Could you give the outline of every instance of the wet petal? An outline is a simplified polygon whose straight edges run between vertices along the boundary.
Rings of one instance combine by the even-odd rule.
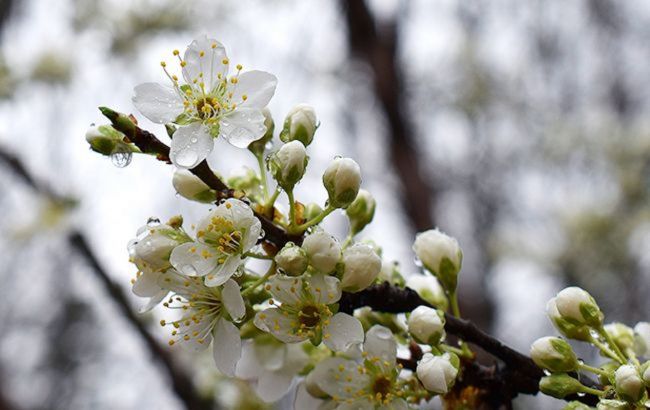
[[[173,121],[184,111],[183,100],[174,88],[155,83],[143,83],[134,88],[135,95],[131,98],[137,109],[147,118],[156,123],[168,123]]]
[[[144,271],[136,279],[133,285],[132,290],[135,295],[142,297],[149,297],[153,296],[157,294],[161,291],[161,287],[159,286],[158,281],[160,274],[159,272]]]
[[[236,371],[236,377],[248,380],[256,379],[264,369],[260,364],[256,355],[253,341],[249,340],[245,340],[242,344],[242,350],[241,357],[237,364]]]
[[[377,357],[392,364],[395,363],[397,346],[395,339],[392,333],[388,328],[378,325],[374,325],[366,334],[366,339],[364,343],[364,351],[368,353],[372,357]]]
[[[233,377],[235,373],[236,366],[241,356],[241,340],[239,330],[236,326],[222,318],[218,321],[213,333],[214,340],[213,343],[213,354],[216,365],[220,372],[228,376]]]
[[[218,262],[218,256],[214,250],[206,245],[198,242],[188,242],[175,247],[171,253],[170,258],[170,262],[178,272],[186,276],[203,276],[214,270]]]
[[[298,386],[296,396],[294,403],[294,409],[309,410],[319,410],[321,405],[324,403],[324,400],[319,399],[312,396],[308,393],[303,382]]]
[[[331,396],[337,396],[343,398],[353,397],[356,392],[368,386],[370,377],[366,374],[359,374],[356,362],[339,357],[332,357],[324,360],[316,365],[314,372],[313,379],[321,390]]]
[[[259,362],[265,370],[276,371],[282,368],[285,364],[285,359],[287,359],[287,349],[288,345],[273,340],[266,342],[267,341],[255,342],[254,347],[255,353]]]
[[[223,302],[226,309],[232,318],[237,321],[244,317],[246,310],[243,298],[241,294],[239,285],[234,280],[230,279],[224,283],[222,294]]]
[[[212,150],[214,145],[214,139],[209,133],[208,128],[197,122],[189,125],[180,127],[173,135],[170,150],[170,159],[177,167],[187,169],[193,168],[206,158]]]
[[[215,269],[206,276],[205,281],[205,285],[209,287],[219,286],[223,284],[230,279],[242,262],[242,259],[238,256],[233,256],[226,258],[223,264],[217,265]]]
[[[285,372],[277,372],[263,371],[259,377],[257,386],[255,390],[262,400],[268,403],[276,401],[283,397],[287,393],[291,386],[295,375],[293,373]]]
[[[260,329],[271,334],[281,341],[287,343],[294,343],[308,339],[306,335],[302,336],[293,335],[293,329],[292,322],[297,322],[297,318],[284,315],[279,308],[269,308],[257,313],[254,320],[254,324]]]
[[[292,305],[296,305],[300,299],[300,295],[303,287],[303,280],[299,277],[293,277],[281,274],[277,274],[271,278],[266,288],[276,300],[284,304]]]
[[[241,106],[260,109],[266,107],[273,96],[277,85],[277,77],[267,72],[256,70],[241,73],[233,91],[233,98],[230,100]],[[247,96],[244,102],[242,96]]]
[[[317,302],[325,304],[331,304],[337,302],[341,296],[341,285],[339,279],[332,276],[320,274],[314,274],[309,280],[309,290]]]
[[[138,313],[145,313],[149,311],[159,304],[166,297],[168,293],[168,291],[164,289],[161,289],[159,293],[151,297],[146,304],[138,309]]]
[[[330,324],[324,327],[324,342],[326,346],[335,351],[341,352],[349,349],[352,345],[362,343],[364,339],[364,335],[363,328],[359,320],[347,314],[339,312],[330,319]]]
[[[220,135],[234,146],[240,148],[246,148],[252,142],[257,140],[263,136],[266,131],[266,127],[264,124],[264,116],[260,110],[256,108],[240,107],[220,120]]]
[[[182,71],[186,83],[192,84],[194,80],[201,82],[200,73],[204,73],[202,77],[205,83],[207,90],[211,90],[218,82],[217,78],[220,73],[223,79],[228,74],[228,63],[224,64],[224,58],[227,62],[227,56],[225,48],[222,44],[215,40],[203,35],[192,42],[187,48],[184,54],[184,60],[186,64]]]

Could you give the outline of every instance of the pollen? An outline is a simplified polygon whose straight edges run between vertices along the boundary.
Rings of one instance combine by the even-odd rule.
[[[242,70],[243,66],[241,64],[237,64],[236,69],[238,70]]]
[[[228,58],[224,58],[222,61],[222,64],[226,65],[229,64],[229,60]]]
[[[174,56],[178,56],[180,53],[178,49],[174,49],[176,50],[173,50],[173,54]]]
[[[200,51],[199,54],[200,57],[204,57],[205,56],[205,52],[204,51]]]
[[[161,60],[160,64],[163,68],[166,67],[166,62],[162,61]]]

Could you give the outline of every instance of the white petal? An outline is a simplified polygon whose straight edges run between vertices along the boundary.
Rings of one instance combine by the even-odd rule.
[[[226,51],[223,45],[215,40],[203,35],[195,40],[189,45],[184,54],[184,60],[186,64],[182,71],[186,82],[191,85],[196,78],[200,82],[199,74],[203,72],[203,80],[210,91],[217,83],[217,75],[221,74],[222,78],[226,76],[228,71],[228,64],[223,64],[223,60],[227,58]],[[203,51],[203,57],[200,56]],[[214,44],[215,48],[212,48]]]
[[[230,279],[224,283],[222,294],[223,302],[227,311],[233,319],[237,321],[244,317],[246,310],[243,298],[240,292],[240,287],[234,280]]]
[[[268,342],[264,341],[254,343],[254,350],[258,360],[261,365],[265,370],[274,371],[280,370],[285,364],[285,359],[287,359],[287,345],[273,340]]]
[[[193,168],[206,158],[213,148],[214,144],[214,139],[209,133],[209,129],[200,123],[196,122],[186,126],[179,127],[173,135],[170,150],[170,159],[177,167],[187,169]]]
[[[331,304],[337,302],[341,296],[341,285],[339,279],[332,276],[320,274],[314,274],[309,280],[309,290],[318,303]]]
[[[258,380],[257,388],[255,390],[262,400],[269,403],[276,401],[283,397],[288,391],[292,384],[295,375],[291,373],[263,371]]]
[[[313,379],[321,390],[331,396],[338,396],[342,398],[350,398],[354,397],[354,392],[367,387],[370,381],[370,376],[367,374],[359,374],[357,370],[357,362],[339,357],[330,357],[318,363],[313,371],[314,375]],[[346,377],[351,375],[351,378]]]
[[[366,339],[364,343],[364,351],[368,353],[372,357],[378,357],[385,361],[387,361],[392,364],[395,363],[397,346],[395,339],[392,333],[388,328],[379,325],[375,325],[366,333]]]
[[[256,70],[241,73],[234,89],[231,101],[241,106],[260,109],[266,107],[273,96],[276,88],[277,82],[276,76],[267,72]],[[246,100],[242,102],[242,95],[246,95]]]
[[[246,148],[250,143],[259,139],[263,136],[266,131],[266,127],[264,124],[264,116],[260,110],[256,108],[240,107],[220,120],[220,135],[234,146],[240,148]]]
[[[137,277],[133,285],[132,290],[135,295],[142,297],[151,297],[158,294],[161,290],[161,288],[158,284],[159,272],[145,271]]]
[[[295,305],[299,302],[303,286],[303,282],[301,277],[293,277],[281,274],[276,274],[269,282],[270,287],[269,290],[274,299],[284,304]]]
[[[308,336],[297,336],[292,331],[292,322],[297,321],[295,317],[288,317],[283,314],[279,308],[269,308],[257,313],[254,320],[254,324],[261,330],[270,333],[279,340],[286,343],[293,343],[306,340]]]
[[[213,353],[216,366],[222,373],[228,376],[233,377],[235,373],[236,366],[241,356],[241,341],[239,329],[231,323],[222,318],[218,322],[214,330]]]
[[[216,268],[205,277],[205,285],[210,287],[219,286],[223,284],[230,279],[242,262],[242,260],[239,256],[235,256],[227,257],[224,263],[216,266]]]
[[[347,314],[339,312],[332,317],[328,326],[324,327],[324,333],[330,337],[324,338],[324,342],[326,346],[335,351],[339,352],[348,350],[352,345],[362,343],[364,339],[364,334],[362,325],[357,319]]]
[[[350,403],[343,403],[336,407],[336,410],[375,410],[375,406],[371,403],[364,399],[360,399]]]
[[[151,297],[147,303],[143,306],[138,309],[138,313],[145,313],[149,311],[159,304],[166,297],[168,293],[168,291],[163,289],[157,294]]]
[[[245,340],[242,345],[242,349],[241,358],[237,364],[236,373],[236,377],[248,380],[256,379],[264,369],[259,363],[255,349],[254,342],[250,340]]]
[[[188,242],[175,247],[171,253],[170,258],[170,262],[178,272],[186,276],[203,276],[214,270],[217,265],[218,257],[216,252],[211,248],[199,242]]]
[[[325,402],[323,400],[315,398],[308,393],[303,382],[297,388],[296,396],[294,404],[294,409],[299,410],[319,410],[320,406]]]
[[[183,101],[180,95],[173,88],[156,83],[144,83],[134,87],[135,95],[131,98],[137,109],[147,118],[156,123],[168,123],[174,121],[184,110]]]

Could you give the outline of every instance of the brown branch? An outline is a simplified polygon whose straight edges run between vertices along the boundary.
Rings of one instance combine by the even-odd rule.
[[[381,27],[381,32],[377,28],[373,17],[363,0],[341,0],[347,22],[348,34],[348,42],[353,55],[368,65],[373,73],[375,95],[388,122],[391,159],[402,185],[401,205],[416,231],[430,229],[435,224],[432,217],[433,205],[432,196],[434,192],[428,181],[422,177],[420,162],[413,139],[415,132],[406,112],[408,108],[403,93],[403,76],[397,56],[397,31],[394,22]]]
[[[504,404],[504,399],[510,400],[520,393],[535,395],[539,392],[538,382],[544,375],[543,371],[528,357],[507,346],[478,328],[471,322],[446,314],[446,328],[447,332],[476,345],[500,360],[506,365],[502,368],[487,368],[473,361],[469,362],[468,379],[475,384],[491,386],[497,383],[504,387],[494,392]],[[401,289],[386,282],[379,285],[374,285],[358,293],[350,293],[344,292],[339,302],[339,311],[351,313],[357,308],[367,306],[379,312],[394,313],[403,313],[410,312],[420,305],[432,306],[410,288]],[[276,226],[269,220],[256,213],[262,221],[266,234],[264,240],[279,248],[290,240],[301,244],[301,237],[291,237],[281,228]],[[148,152],[157,155],[159,159],[168,158],[169,148],[150,133],[130,132],[130,140],[144,151],[143,147],[163,147],[160,152]],[[210,169],[204,160],[199,171],[192,170],[207,185],[216,190],[226,186]],[[115,128],[123,132],[124,125],[114,115],[111,120]],[[589,404],[594,400],[591,396],[574,398]],[[583,384],[597,385],[582,377]],[[127,116],[116,113],[121,119]],[[147,138],[143,142],[140,138]]]
[[[171,355],[154,339],[131,309],[127,298],[119,285],[113,282],[92,251],[83,235],[77,231],[72,231],[69,235],[69,244],[74,249],[86,260],[100,281],[109,297],[116,305],[125,318],[144,342],[151,356],[157,360],[167,372],[170,378],[174,392],[189,410],[211,409],[216,407],[210,398],[204,397],[196,390],[190,376],[173,362]],[[33,177],[19,159],[12,154],[0,148],[0,161],[4,162],[10,169],[35,191],[54,200],[70,200],[53,192],[50,188]]]

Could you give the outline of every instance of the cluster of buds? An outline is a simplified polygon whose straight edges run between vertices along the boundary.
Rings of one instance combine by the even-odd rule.
[[[547,303],[547,315],[558,331],[567,338],[592,344],[607,361],[596,366],[589,365],[578,359],[567,340],[557,337],[544,337],[537,340],[532,344],[530,354],[536,364],[550,373],[540,381],[540,391],[557,398],[563,398],[577,394],[590,394],[599,397],[598,409],[643,409],[648,398],[647,390],[650,385],[650,361],[642,362],[643,358],[648,359],[647,347],[650,342],[650,324],[643,322],[636,325],[635,330],[621,323],[604,324],[604,315],[591,295],[583,289],[576,287],[570,287],[561,291]],[[585,378],[575,377],[579,372],[592,373],[596,375],[600,384],[585,385]],[[590,408],[582,403],[572,402],[565,408],[570,409]]]

